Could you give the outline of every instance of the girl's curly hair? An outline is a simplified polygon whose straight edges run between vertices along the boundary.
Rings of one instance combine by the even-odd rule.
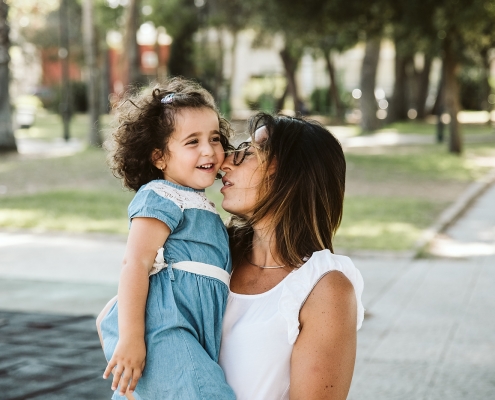
[[[211,94],[197,83],[183,78],[174,78],[162,85],[158,84],[151,86],[137,94],[127,94],[114,108],[116,116],[111,136],[105,145],[109,152],[108,161],[114,176],[123,179],[123,185],[136,192],[143,185],[155,179],[163,179],[163,173],[154,164],[152,157],[154,149],[162,150],[162,155],[167,153],[167,142],[175,130],[176,116],[181,109],[190,109],[207,108],[213,110],[218,116],[221,143],[225,151],[232,150],[228,140],[232,135],[232,130],[229,122],[221,116]],[[168,95],[174,95],[163,99]]]

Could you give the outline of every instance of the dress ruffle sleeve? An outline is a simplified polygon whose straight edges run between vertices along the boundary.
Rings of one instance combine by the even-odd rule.
[[[342,272],[349,280],[353,284],[357,302],[357,331],[361,328],[364,317],[364,308],[361,300],[364,284],[361,274],[348,257],[333,254],[328,250],[323,250],[314,253],[310,259],[297,270],[291,273],[285,280],[282,294],[279,301],[279,310],[287,322],[288,326],[288,338],[289,344],[294,344],[299,334],[299,312],[304,303],[315,286],[326,274],[334,270]]]

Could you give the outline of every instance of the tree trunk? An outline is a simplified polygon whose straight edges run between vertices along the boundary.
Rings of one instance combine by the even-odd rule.
[[[87,84],[88,92],[88,106],[90,119],[89,140],[90,146],[99,147],[102,143],[99,126],[99,117],[100,113],[99,98],[99,73],[97,63],[97,53],[96,36],[94,20],[94,13],[93,0],[84,0],[82,5],[83,7],[83,25],[85,61],[89,76]]]
[[[70,41],[69,36],[69,11],[68,0],[61,0],[59,13],[60,23],[60,43],[59,56],[61,63],[62,78],[61,87],[61,101],[59,106],[59,110],[62,118],[63,126],[63,136],[66,141],[68,141],[70,137],[70,122],[72,114],[72,100],[70,79],[69,70]]]
[[[446,110],[450,116],[450,120],[449,129],[450,133],[449,142],[449,152],[459,154],[462,152],[462,143],[460,127],[457,117],[460,108],[459,93],[459,87],[457,77],[458,62],[457,62],[452,46],[451,39],[446,38],[444,44],[445,81],[445,104]]]
[[[424,119],[426,116],[426,101],[428,96],[429,86],[429,77],[431,69],[432,61],[432,57],[425,54],[424,59],[424,63],[422,71],[416,74],[415,76],[417,91],[416,95],[415,104],[418,119]]]
[[[407,97],[407,89],[408,85],[407,68],[411,61],[411,57],[402,56],[396,49],[395,64],[395,77],[393,93],[388,110],[387,118],[387,122],[390,123],[398,121],[402,121],[407,119],[408,106]]]
[[[289,92],[289,87],[287,83],[284,90],[284,91],[279,99],[277,99],[275,107],[275,112],[278,113],[284,108],[285,100]]]
[[[9,48],[10,44],[9,37],[9,27],[7,23],[8,7],[4,0],[0,0],[0,152],[16,151],[17,149],[16,143],[13,131],[12,120],[12,111],[10,103],[9,88],[9,63],[10,59],[9,54]]]
[[[331,59],[330,53],[324,50],[323,52],[329,76],[330,85],[329,86],[329,98],[332,99],[333,103],[335,107],[335,113],[336,117],[340,120],[344,120],[345,116],[345,110],[340,99],[339,93],[338,86],[335,75],[335,69],[333,63]]]
[[[233,108],[232,100],[236,94],[233,92],[234,88],[234,82],[237,65],[237,58],[236,56],[238,40],[238,35],[239,35],[237,30],[231,29],[232,41],[232,45],[230,49],[231,58],[230,61],[230,74],[227,86],[228,96],[229,108],[230,112]]]
[[[110,87],[110,70],[109,51],[106,42],[100,42],[100,50],[99,62],[101,74],[100,75],[100,99],[99,103],[100,109],[100,115],[109,113],[110,109],[110,103],[109,96],[113,91]]]
[[[137,32],[139,25],[139,18],[140,0],[130,0],[127,10],[126,19],[125,52],[127,56],[126,59],[126,74],[127,82],[124,84],[134,86],[140,83],[141,79],[140,68],[140,59],[139,48],[137,42]]]
[[[184,26],[182,31],[175,36],[171,46],[171,50],[169,64],[169,73],[173,76],[182,76],[188,78],[196,78],[193,55],[194,53],[194,44],[193,37],[198,28],[198,21],[190,21],[190,22]]]
[[[379,122],[376,115],[377,105],[374,93],[376,81],[376,75],[380,51],[381,37],[375,37],[367,40],[366,44],[365,53],[363,60],[361,72],[361,87],[362,95],[360,103],[361,109],[361,127],[364,132],[369,132],[378,128]]]
[[[289,92],[293,98],[294,106],[294,110],[296,114],[303,113],[304,109],[303,104],[300,98],[297,85],[296,76],[297,65],[299,60],[294,58],[290,53],[287,47],[283,47],[285,48],[280,51],[280,55],[284,66],[287,82]]]
[[[482,68],[482,77],[483,75],[482,82],[482,110],[489,112],[491,112],[491,105],[488,100],[491,93],[490,76],[490,58],[488,53],[489,49],[486,48],[481,51],[482,63],[483,63]],[[489,118],[487,122],[490,126],[491,122],[491,118]]]

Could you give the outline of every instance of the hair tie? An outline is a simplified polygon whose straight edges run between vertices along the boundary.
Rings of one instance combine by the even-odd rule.
[[[174,98],[175,94],[176,93],[170,93],[161,99],[161,103],[164,104],[168,104],[172,102]]]

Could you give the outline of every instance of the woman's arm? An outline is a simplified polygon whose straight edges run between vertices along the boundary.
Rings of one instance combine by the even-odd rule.
[[[343,274],[337,271],[332,271],[323,277],[314,288],[300,311],[300,333],[294,347],[291,359],[290,400],[321,400],[325,399],[338,400],[345,400],[349,391],[354,367],[356,352],[356,328],[357,312],[356,299],[353,286]]]
[[[112,391],[120,385],[120,394],[124,395],[128,386],[131,394],[135,387],[144,368],[146,352],[144,340],[145,326],[145,309],[149,284],[149,272],[153,265],[158,249],[163,246],[171,231],[166,224],[154,218],[133,218],[130,230],[119,283],[118,296],[118,308],[119,340],[111,360],[109,362],[103,376],[106,379],[115,367],[112,385]]]

